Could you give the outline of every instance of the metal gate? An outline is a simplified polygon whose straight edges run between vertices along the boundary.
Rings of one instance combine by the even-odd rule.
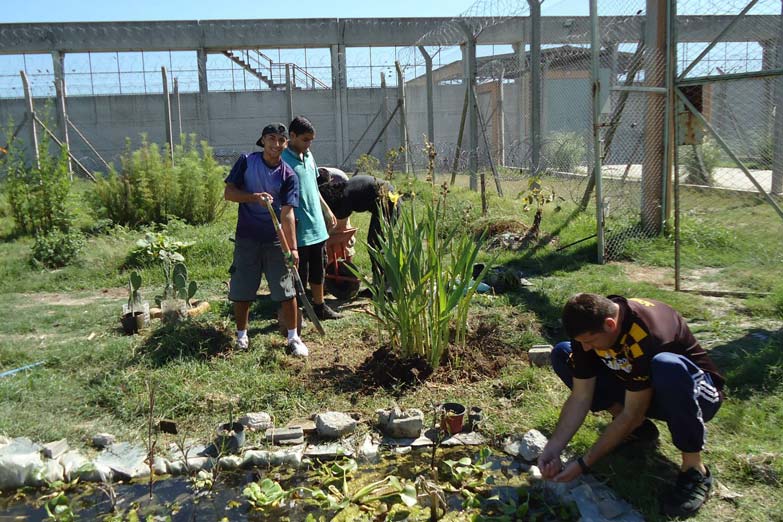
[[[675,285],[678,290],[745,294],[767,289],[768,285],[759,274],[778,270],[783,260],[783,212],[780,207],[783,190],[783,30],[780,0],[727,0],[707,2],[699,0],[680,0],[673,3],[669,17],[671,46],[677,67],[672,83],[674,118],[674,161],[673,190],[675,213]]]
[[[599,6],[597,0],[591,0],[593,63],[594,161],[597,226],[599,261],[619,259],[634,241],[656,238],[653,244],[661,258],[673,260],[675,287],[679,290],[749,293],[770,288],[770,275],[783,263],[783,212],[780,207],[783,190],[783,22],[781,0],[625,0]],[[765,278],[755,275],[758,267],[767,267]]]

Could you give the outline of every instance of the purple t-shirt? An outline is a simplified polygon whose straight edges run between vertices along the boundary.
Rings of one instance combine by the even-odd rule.
[[[281,206],[299,207],[299,188],[297,176],[291,168],[282,160],[277,166],[271,167],[263,160],[262,152],[241,155],[224,181],[233,184],[238,188],[249,193],[255,193],[266,192],[273,196],[273,206],[279,218]],[[255,203],[239,203],[236,237],[255,239],[261,242],[277,242],[277,234],[270,216],[265,206]]]

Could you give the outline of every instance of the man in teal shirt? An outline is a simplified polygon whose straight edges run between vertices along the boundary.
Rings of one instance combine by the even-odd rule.
[[[296,116],[289,126],[289,145],[282,155],[283,160],[294,170],[299,181],[300,196],[299,205],[295,210],[297,240],[299,255],[299,274],[302,281],[310,284],[314,309],[319,320],[337,319],[342,316],[324,303],[325,247],[325,243],[329,236],[327,224],[332,227],[336,224],[336,218],[320,194],[317,183],[318,169],[312,153],[309,149],[315,137],[315,130],[311,122],[303,116]]]

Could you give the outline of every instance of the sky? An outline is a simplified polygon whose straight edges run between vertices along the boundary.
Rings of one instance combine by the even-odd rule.
[[[15,3],[12,8],[0,10],[0,23],[47,22],[76,22],[231,19],[421,17],[492,16],[528,16],[529,8],[526,0],[394,0],[390,1],[300,0],[291,4],[243,0],[227,2],[198,0],[137,0],[122,2],[107,0],[30,0]],[[198,90],[195,52],[168,52],[67,54],[65,70],[70,92],[76,94],[145,93],[161,91],[160,66],[166,66],[172,78],[177,77],[183,93]],[[423,63],[415,64],[418,55],[415,51],[376,47],[371,50],[364,48],[349,48],[346,55],[349,85],[356,87],[378,86],[380,73],[386,77],[388,85],[396,85],[393,62],[398,58],[405,68],[412,63],[413,70],[406,69],[406,78],[423,74]],[[49,54],[29,55],[0,55],[0,97],[19,97],[23,95],[18,73],[22,69],[28,72],[35,96],[52,95],[53,68]],[[219,54],[210,54],[208,60],[210,90],[252,89],[255,79]],[[331,77],[329,49],[293,50],[266,50],[278,63],[293,62],[305,67],[316,77],[328,83]],[[749,60],[760,63],[760,48],[754,44],[717,48],[710,54],[724,70],[741,71]],[[737,14],[746,4],[747,0],[677,0],[679,14]],[[588,16],[589,0],[542,0],[543,16]],[[632,15],[644,9],[647,0],[599,0],[599,15]],[[751,14],[780,13],[781,0],[760,0]],[[442,48],[437,54],[436,67],[460,59],[459,48]],[[479,57],[511,52],[510,46],[478,46]],[[698,45],[682,51],[684,55],[693,56],[701,50]]]
[[[481,14],[527,14],[527,3],[523,0],[441,0],[347,1],[299,0],[293,4],[244,0],[234,0],[227,2],[196,0],[139,0],[124,2],[101,0],[33,0],[25,2],[14,2],[13,8],[0,10],[0,23],[31,22],[120,21],[165,20],[189,20],[263,18],[338,18],[361,17],[451,17],[466,13],[472,6]],[[557,15],[588,15],[588,0],[544,0],[544,14]],[[288,9],[288,5],[295,5],[296,10]]]

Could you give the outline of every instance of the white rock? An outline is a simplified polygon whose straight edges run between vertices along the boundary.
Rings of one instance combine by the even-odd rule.
[[[107,433],[98,433],[92,437],[92,443],[96,448],[101,449],[105,448],[111,445],[116,441],[116,437],[114,435]]]
[[[56,460],[46,460],[44,464],[44,469],[43,478],[46,483],[51,483],[64,480],[64,470],[61,464]]]
[[[382,432],[387,436],[395,438],[416,438],[420,436],[424,421],[424,415],[421,410],[413,408],[404,411],[397,407],[390,410],[377,410],[378,418],[378,424]]]
[[[145,449],[126,442],[114,444],[99,454],[94,463],[107,466],[114,472],[114,476],[120,479],[130,479],[148,476],[150,472],[149,465],[145,462],[147,458],[147,453]]]
[[[29,439],[14,439],[12,442],[0,448],[0,490],[15,489],[24,486],[37,486],[43,484],[45,471],[44,463],[40,454],[40,446],[36,447]]]
[[[288,466],[297,468],[301,465],[303,457],[303,448],[301,445],[300,447],[272,452],[270,455],[270,464],[277,466]]]
[[[532,366],[542,367],[551,366],[551,353],[553,349],[552,345],[533,345],[528,352],[528,357],[529,361]]]
[[[153,461],[153,470],[156,475],[164,475],[169,474],[169,468],[170,464],[169,460],[162,456],[156,455]]]
[[[243,462],[243,458],[237,455],[229,455],[219,459],[219,464],[220,469],[229,470],[235,470],[241,467]]]
[[[352,457],[354,452],[352,448],[348,447],[340,442],[328,442],[309,446],[304,452],[305,457],[320,459],[325,459],[345,456],[346,457]]]
[[[345,413],[332,411],[317,414],[315,420],[318,435],[325,438],[339,438],[352,433],[355,429],[357,424],[355,420]]]
[[[525,433],[523,437],[523,444],[520,450],[520,454],[525,460],[532,461],[538,459],[547,444],[548,440],[541,432],[533,429]]]
[[[530,430],[521,437],[510,438],[505,440],[503,448],[506,453],[515,456],[519,456],[528,461],[534,461],[539,457],[547,443],[547,438],[537,430]]]
[[[394,448],[395,453],[399,455],[404,455],[412,452],[412,447],[410,446],[402,446]]]
[[[259,450],[246,450],[243,455],[243,462],[242,467],[244,468],[256,466],[264,466],[268,465],[271,459],[269,451]]]
[[[107,466],[103,464],[88,461],[87,463],[79,467],[74,473],[77,478],[84,482],[97,482],[110,483],[113,479],[113,471]]]
[[[49,459],[57,459],[69,449],[68,441],[64,438],[59,440],[44,444],[42,452],[45,457]]]
[[[90,464],[89,459],[76,450],[71,450],[62,455],[58,460],[64,472],[64,480],[69,482],[76,478],[79,469]]]
[[[256,431],[264,431],[272,427],[272,420],[270,415],[265,412],[250,412],[240,418],[238,422],[242,424],[248,429]]]
[[[543,478],[542,474],[540,470],[537,466],[533,465],[534,466],[531,466],[528,472],[530,479],[536,481],[540,480]]]
[[[207,457],[192,457],[187,459],[187,466],[190,473],[196,473],[202,470],[207,470],[211,468],[211,459]]]
[[[374,441],[371,435],[366,434],[363,442],[358,451],[358,456],[360,460],[372,463],[376,463],[380,460],[379,451],[379,444]]]

